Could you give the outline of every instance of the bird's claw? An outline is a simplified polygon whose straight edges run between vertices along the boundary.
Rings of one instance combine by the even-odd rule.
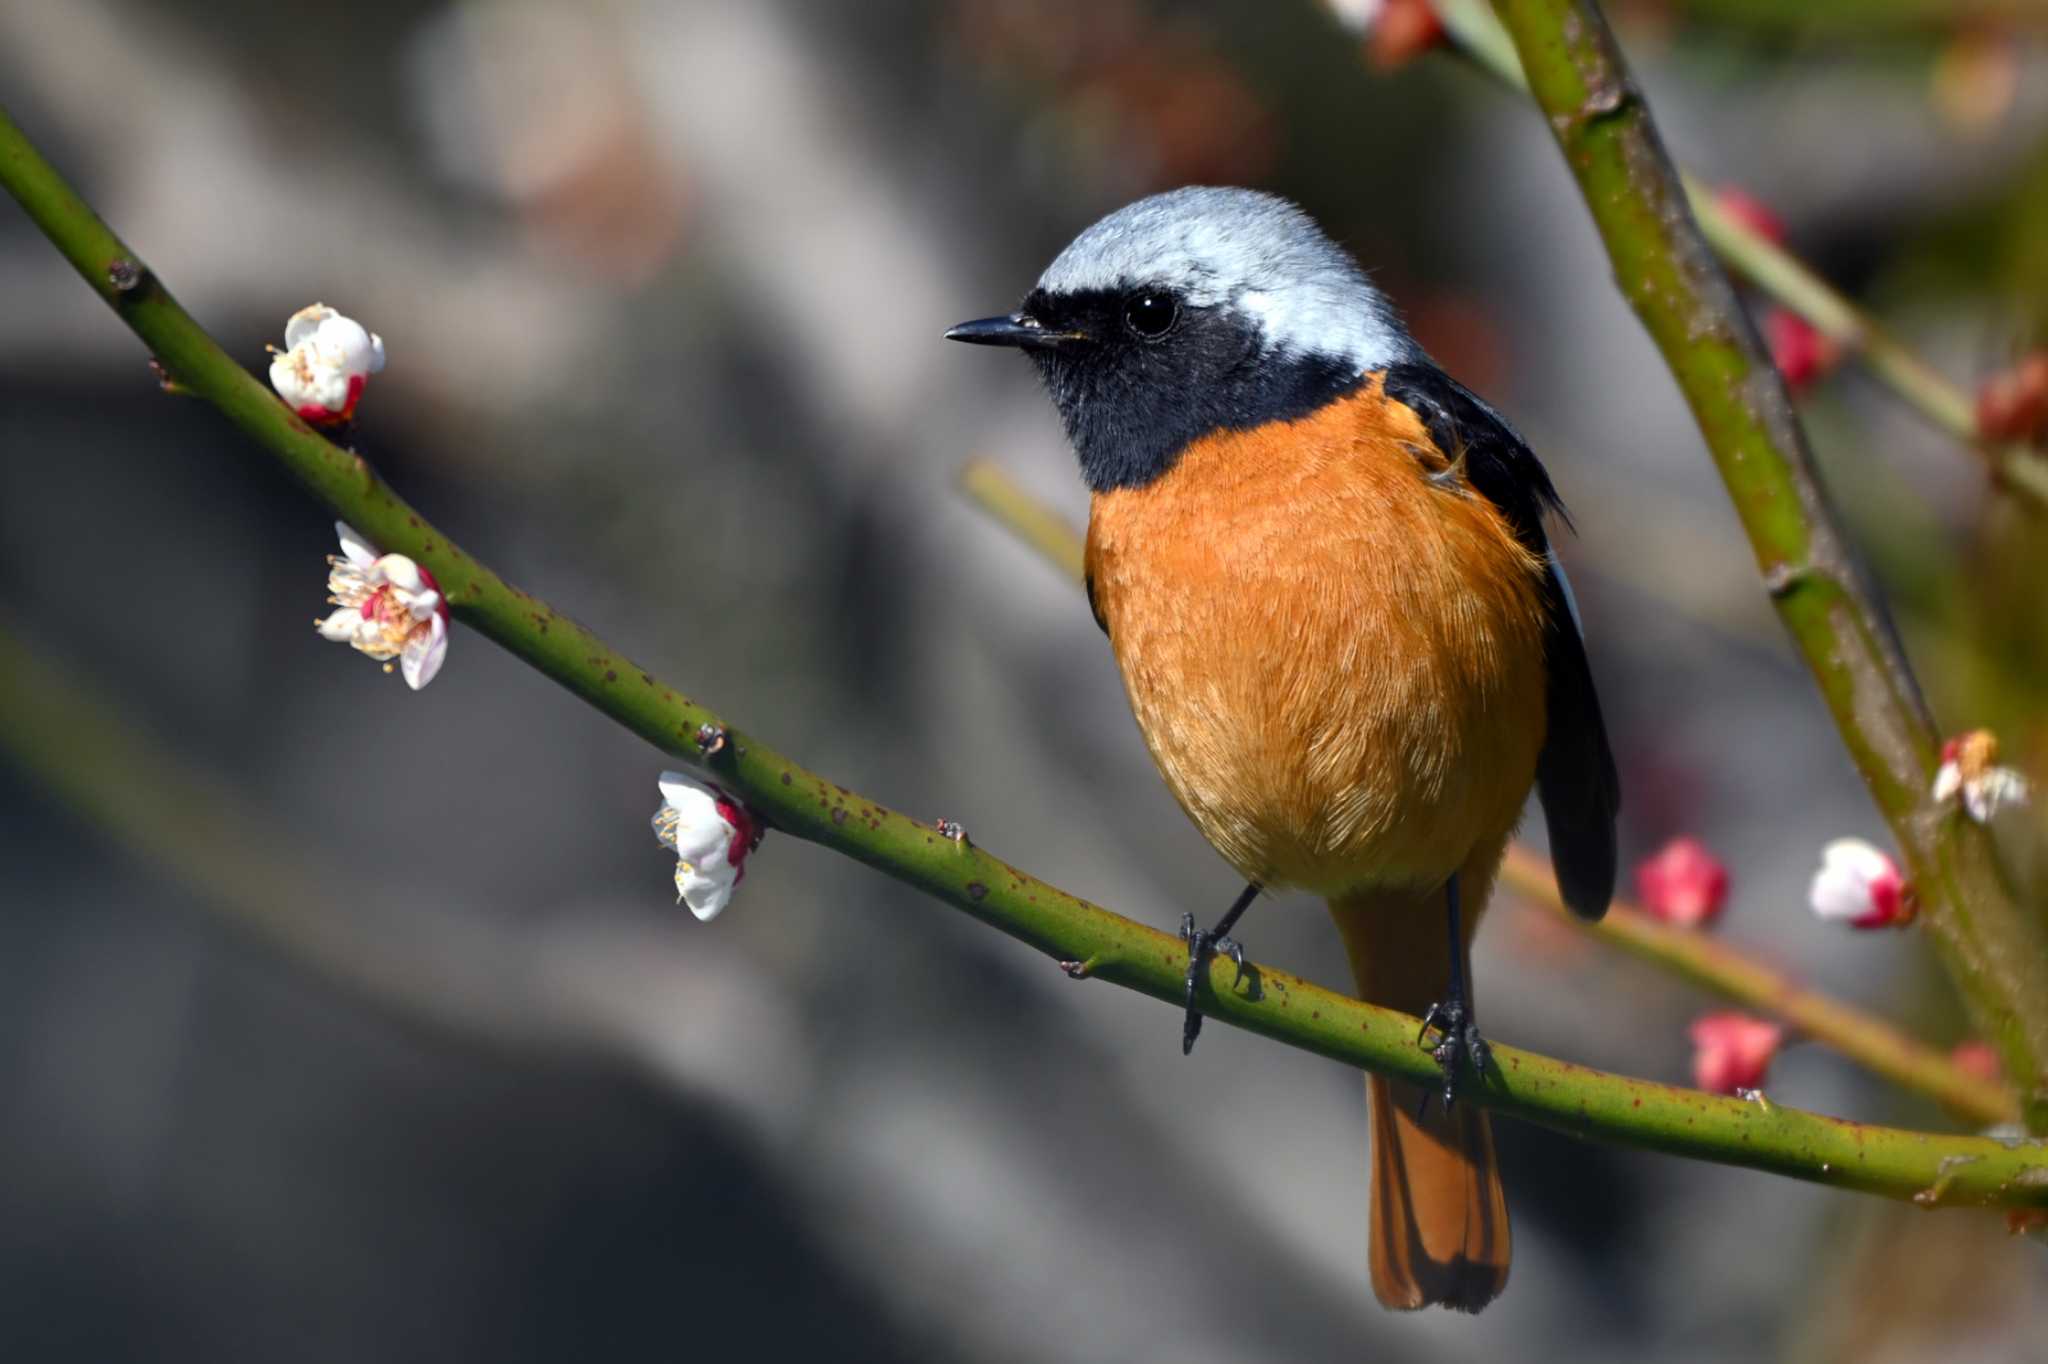
[[[1233,962],[1237,980],[1243,979],[1245,960],[1243,947],[1233,939],[1198,929],[1193,913],[1183,913],[1179,936],[1189,949],[1184,991],[1185,1013],[1183,1036],[1183,1055],[1189,1054],[1200,1032],[1203,1016],[1196,1008],[1196,993],[1202,967],[1206,958],[1212,955],[1225,957]]]
[[[1490,1050],[1465,1004],[1454,997],[1451,1001],[1432,1004],[1424,1015],[1416,1044],[1430,1053],[1441,1071],[1443,1080],[1442,1097],[1446,1114],[1454,1107],[1461,1064],[1468,1061],[1475,1074],[1483,1073],[1490,1063]],[[1426,1109],[1429,1093],[1425,1090],[1421,1109]],[[1432,1044],[1427,1040],[1433,1031],[1438,1039]]]

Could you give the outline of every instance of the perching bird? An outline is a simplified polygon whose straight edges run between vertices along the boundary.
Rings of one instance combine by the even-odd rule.
[[[1242,953],[1225,935],[1262,888],[1299,887],[1328,900],[1363,999],[1421,1015],[1444,1075],[1443,1104],[1406,1082],[1368,1077],[1373,1134],[1370,1258],[1374,1290],[1386,1306],[1480,1309],[1504,1288],[1511,1256],[1508,1216],[1486,1114],[1453,1104],[1460,1064],[1487,1065],[1467,986],[1470,939],[1533,783],[1542,801],[1561,893],[1580,916],[1602,916],[1614,890],[1618,781],[1570,595],[1541,523],[1560,503],[1544,468],[1502,417],[1432,363],[1355,261],[1289,201],[1244,189],[1188,188],[1141,200],[1094,224],[1058,255],[1016,313],[955,326],[949,339],[1023,349],[1046,381],[1093,495],[1085,556],[1089,602],[1115,653],[1140,730],[1173,796],[1248,886],[1212,933],[1182,922],[1190,949],[1185,1046],[1192,1047],[1205,958]]]

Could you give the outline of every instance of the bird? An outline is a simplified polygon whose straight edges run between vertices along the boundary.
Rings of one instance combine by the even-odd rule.
[[[1091,492],[1085,558],[1088,605],[1110,644],[1140,733],[1174,799],[1246,886],[1212,930],[1181,919],[1188,952],[1183,1052],[1199,1032],[1201,990],[1219,956],[1245,968],[1234,925],[1261,893],[1294,888],[1325,900],[1362,999],[1420,1016],[1418,1042],[1442,1068],[1442,1090],[1370,1074],[1370,1280],[1386,1307],[1480,1310],[1506,1287],[1512,1232],[1488,1116],[1456,1098],[1463,1067],[1482,1075],[1491,1060],[1473,1013],[1469,951],[1506,847],[1535,788],[1563,901],[1587,920],[1603,915],[1614,891],[1620,785],[1572,594],[1545,528],[1564,508],[1544,466],[1502,415],[1433,362],[1356,259],[1290,200],[1243,188],[1186,187],[1149,196],[1102,217],[1057,254],[1015,311],[951,327],[947,340],[1019,349],[1036,365]]]

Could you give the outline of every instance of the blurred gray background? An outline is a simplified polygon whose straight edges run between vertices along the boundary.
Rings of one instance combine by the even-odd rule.
[[[1093,984],[849,861],[771,836],[725,917],[702,926],[671,904],[670,862],[647,830],[662,758],[460,627],[443,676],[420,695],[316,636],[329,518],[202,404],[159,394],[139,347],[11,205],[0,206],[0,621],[136,737],[91,779],[131,800],[56,799],[49,770],[0,769],[0,1356],[23,1359],[360,1360],[756,1357],[988,1360],[2039,1359],[2048,1259],[1989,1217],[1915,1210],[1501,1126],[1518,1246],[1512,1289],[1480,1319],[1382,1314],[1365,1277],[1366,1129],[1358,1075],[1219,1026],[1183,1061],[1172,1011]],[[0,98],[225,346],[259,370],[293,309],[324,299],[383,334],[391,360],[366,397],[357,440],[386,476],[471,551],[802,762],[902,810],[963,821],[976,841],[1074,891],[1161,926],[1221,911],[1237,887],[1160,787],[1079,594],[958,494],[958,468],[982,454],[1081,521],[1086,501],[1052,413],[1023,361],[941,343],[948,324],[1011,307],[1068,237],[1122,201],[1181,182],[1251,183],[1296,196],[1372,268],[1442,363],[1508,410],[1548,463],[1580,527],[1565,541],[1627,787],[1625,856],[1697,833],[1735,869],[1724,934],[1947,1045],[1964,1034],[1918,935],[1830,931],[1802,907],[1823,840],[1884,834],[1760,591],[1740,532],[1671,381],[1625,307],[1547,133],[1526,107],[1450,56],[1382,73],[1316,4],[737,0],[261,5],[239,0],[0,0]],[[1771,5],[1621,4],[1619,25],[1680,159],[1769,201],[1804,254],[1965,381],[2039,340],[2048,236],[2048,83],[2037,10],[1966,24],[1905,3],[1818,7],[1805,25]],[[1894,600],[1945,727],[1995,723],[2020,757],[2043,750],[2039,527],[1994,504],[1967,455],[1851,371],[1807,400],[1817,450]],[[1493,1036],[1602,1067],[1683,1082],[1698,993],[1505,901],[1480,941],[1477,988]],[[1830,1054],[1794,1047],[1771,1074],[1775,1100],[1884,1121],[1945,1121]],[[1255,910],[1242,935],[1258,958],[1342,985],[1342,954],[1318,905],[1295,896]],[[85,755],[98,725],[44,747]]]

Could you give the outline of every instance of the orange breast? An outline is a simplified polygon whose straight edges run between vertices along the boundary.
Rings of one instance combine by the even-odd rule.
[[[1521,814],[1545,732],[1540,566],[1489,501],[1455,477],[1411,410],[1386,398],[1376,377],[1361,391],[1293,424],[1204,437],[1152,484],[1095,496],[1086,552],[1096,606],[1106,623],[1139,726],[1173,794],[1212,843],[1246,878],[1333,894],[1366,886],[1440,883],[1476,848],[1505,838]]]

